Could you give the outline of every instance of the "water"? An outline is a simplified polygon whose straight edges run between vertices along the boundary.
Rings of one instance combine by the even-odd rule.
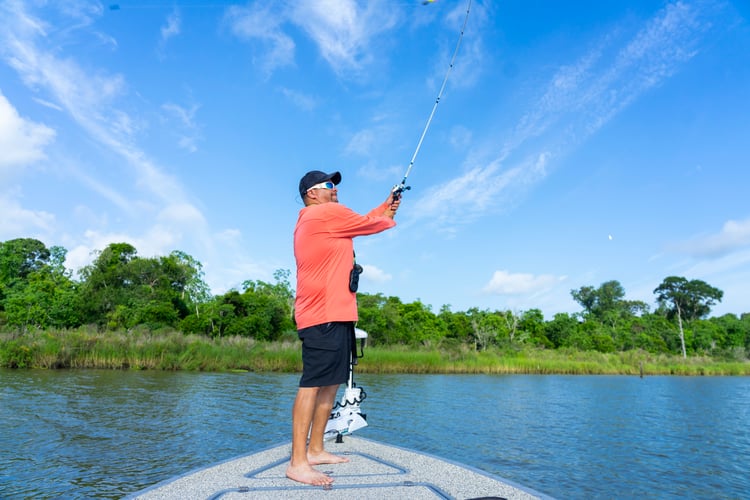
[[[750,499],[750,378],[718,377],[524,376],[438,375],[360,375],[355,377],[368,394],[362,406],[370,426],[357,432],[360,436],[423,451],[474,466],[558,498],[671,498]],[[273,374],[224,374],[100,371],[0,371],[0,498],[117,498],[186,471],[288,441],[290,408],[298,376]]]

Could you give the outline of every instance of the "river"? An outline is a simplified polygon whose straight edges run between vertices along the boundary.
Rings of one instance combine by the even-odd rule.
[[[355,376],[368,395],[361,407],[370,425],[356,433],[362,437],[403,446],[468,464],[560,499],[581,498],[750,499],[750,377],[708,377],[407,375],[362,375]],[[286,374],[105,371],[44,371],[0,370],[0,498],[118,498],[189,470],[288,441],[290,409],[299,376]]]

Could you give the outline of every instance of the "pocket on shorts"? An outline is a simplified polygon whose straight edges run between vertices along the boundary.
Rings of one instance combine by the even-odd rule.
[[[341,349],[341,344],[339,336],[335,335],[335,333],[329,331],[323,332],[319,331],[314,332],[310,332],[304,336],[303,341],[304,346],[310,349],[317,349],[329,351],[335,351]]]
[[[303,346],[307,349],[319,349],[323,351],[338,351],[341,347],[341,340],[340,329],[336,323],[325,323],[325,324],[314,326],[300,331],[300,337]]]

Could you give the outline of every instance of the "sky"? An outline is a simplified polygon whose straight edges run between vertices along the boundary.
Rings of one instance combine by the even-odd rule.
[[[289,270],[294,287],[293,229],[301,207],[298,182],[307,170],[341,171],[338,201],[362,214],[377,206],[403,178],[424,132],[394,229],[354,240],[358,261],[364,268],[359,291],[424,303],[433,309],[541,310],[548,320],[558,313],[582,312],[570,291],[619,280],[628,299],[655,305],[654,289],[669,275],[702,280],[725,293],[710,315],[750,312],[750,22],[750,5],[744,1],[707,0],[608,2],[438,0],[424,5],[421,0],[172,1],[0,0],[0,241],[28,237],[68,249],[66,265],[75,273],[112,242],[130,242],[142,257],[163,256],[180,249],[201,263],[212,293],[221,294],[251,279],[273,283],[275,270]]]

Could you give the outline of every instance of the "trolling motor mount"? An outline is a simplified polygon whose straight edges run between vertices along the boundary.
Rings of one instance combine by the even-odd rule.
[[[366,415],[361,413],[360,405],[366,397],[364,389],[355,385],[353,377],[354,367],[357,357],[363,357],[356,354],[356,345],[353,345],[353,351],[350,355],[349,377],[348,382],[340,402],[336,402],[332,408],[324,433],[324,439],[328,440],[336,437],[337,443],[345,435],[350,434],[359,429],[367,426]],[[354,340],[360,339],[362,354],[363,355],[365,341],[368,336],[367,332],[358,328],[354,328]]]

